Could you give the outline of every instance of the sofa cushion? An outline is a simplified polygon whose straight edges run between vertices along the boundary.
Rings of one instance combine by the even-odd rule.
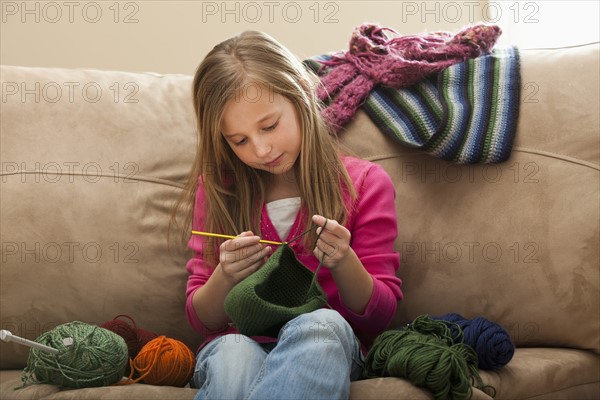
[[[587,351],[569,349],[547,348],[519,348],[508,365],[495,371],[479,371],[484,384],[493,386],[496,390],[495,399],[533,399],[539,396],[545,396],[549,399],[567,398],[572,399],[593,399],[597,398],[600,375],[600,356]],[[368,398],[387,399],[434,399],[429,391],[410,385],[405,385],[408,381],[396,378],[376,378],[353,383],[351,387],[351,397],[358,399]],[[471,400],[492,398],[479,390],[474,389]],[[376,392],[377,398],[371,394]],[[562,395],[573,397],[557,397]]]
[[[587,351],[549,348],[517,349],[513,359],[507,366],[494,372],[480,371],[483,381],[496,389],[496,399],[532,399],[538,396],[549,396],[554,399],[553,395],[578,393],[583,395],[574,398],[595,398],[584,394],[596,393],[600,371],[600,356]],[[20,370],[0,371],[0,398],[9,400],[28,399],[129,399],[133,400],[162,399],[193,399],[196,389],[186,388],[164,387],[140,384],[71,390],[61,390],[51,385],[29,385],[25,389],[13,390],[20,382]],[[429,391],[415,386],[406,379],[388,377],[358,381],[351,384],[350,399],[424,399],[434,399]],[[490,397],[478,389],[474,389],[472,400],[490,399]]]
[[[549,396],[553,393],[557,393],[578,390],[586,386],[593,388],[600,382],[600,356],[588,351],[562,348],[518,348],[510,363],[500,369],[492,371],[480,371],[481,376],[485,383],[493,386],[496,390],[496,399],[527,399],[539,396]],[[575,397],[579,398],[591,398],[589,397]]]
[[[34,385],[29,385],[23,388],[17,389],[16,388],[21,386],[22,382],[21,380],[22,370],[0,370],[0,398],[8,400],[37,400],[61,391],[58,386],[46,384]]]
[[[14,387],[20,385],[20,379],[21,371],[13,370],[0,371],[0,398],[8,400],[13,400],[64,399],[72,399],[77,400],[90,399],[139,400],[162,399],[167,400],[171,399],[176,400],[193,399],[197,390],[188,387],[184,388],[169,386],[158,386],[139,383],[127,385],[97,387],[93,388],[75,389],[60,388],[56,386],[47,384],[29,385],[23,389],[14,390]]]

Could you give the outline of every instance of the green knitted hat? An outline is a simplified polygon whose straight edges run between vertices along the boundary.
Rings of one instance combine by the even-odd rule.
[[[225,311],[239,331],[243,334],[249,336],[266,336],[277,337],[279,331],[284,324],[297,316],[322,308],[326,303],[326,296],[316,279],[316,275],[298,260],[292,249],[285,243],[278,248],[261,268],[245,279],[240,282],[230,291],[225,300]]]

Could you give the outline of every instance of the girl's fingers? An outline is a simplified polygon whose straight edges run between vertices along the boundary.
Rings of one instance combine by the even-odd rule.
[[[263,256],[269,253],[264,253],[267,251],[271,251],[269,247],[261,244],[257,244],[244,247],[239,247],[234,250],[230,251],[220,251],[230,263],[238,262],[251,261],[255,261]]]
[[[317,224],[315,225],[323,226],[325,222],[325,217],[318,215],[313,215],[312,218],[313,223]]]
[[[272,252],[270,247],[266,247],[257,253],[255,257],[252,258],[253,261],[248,268],[251,272],[252,273],[259,269],[266,261],[271,253]]]
[[[337,252],[337,248],[338,247],[333,244],[328,243],[319,239],[317,246],[318,249],[329,258],[333,258]]]
[[[314,253],[317,258],[324,260],[324,264],[330,268],[334,267],[345,258],[350,248],[351,233],[348,229],[334,220],[328,219],[319,215],[313,215],[312,222],[319,226],[316,232],[319,238]]]
[[[251,231],[246,231],[239,234],[236,238],[227,240],[221,244],[219,260],[224,273],[239,282],[260,268],[263,264],[265,259],[273,252],[269,246],[259,243],[260,238]]]
[[[317,235],[325,229],[325,232],[329,232],[339,237],[343,232],[340,228],[346,229],[336,221],[331,219],[326,219],[325,217],[318,215],[314,215],[312,219],[313,223],[319,226],[316,231]]]
[[[229,266],[230,273],[236,276],[236,280],[240,281],[244,279],[259,269],[264,263],[272,251],[270,247],[266,247],[259,252],[258,252],[256,256],[241,260]]]
[[[227,264],[227,268],[232,272],[238,272],[247,268],[256,263],[262,266],[262,260],[270,254],[271,254],[272,250],[269,246],[265,246],[261,244],[256,244],[258,245],[245,247],[237,250],[238,251],[222,251],[220,259],[221,263]]]

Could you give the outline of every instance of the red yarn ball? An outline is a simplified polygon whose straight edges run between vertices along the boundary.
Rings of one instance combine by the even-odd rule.
[[[143,329],[137,328],[135,321],[130,316],[121,314],[117,316],[112,320],[101,325],[101,327],[109,330],[121,336],[125,341],[128,348],[129,358],[134,359],[145,344],[158,337],[158,334]],[[120,320],[118,318],[127,318],[131,323]]]
[[[140,351],[148,342],[158,337],[159,335],[153,332],[138,328],[136,331]]]
[[[131,326],[127,323],[120,320],[114,319],[105,323],[99,326],[117,334],[122,337],[127,345],[129,357],[131,358],[135,358],[141,348],[139,342],[138,335],[135,328]]]

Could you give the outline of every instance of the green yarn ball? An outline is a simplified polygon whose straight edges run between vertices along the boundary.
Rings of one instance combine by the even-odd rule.
[[[406,378],[415,385],[430,389],[435,400],[467,400],[471,398],[473,382],[480,389],[487,393],[495,393],[495,389],[489,385],[484,385],[477,370],[478,360],[476,352],[470,347],[462,342],[462,331],[455,342],[450,328],[442,321],[434,320],[425,315],[418,317],[408,326],[402,329],[385,331],[376,338],[365,360],[363,371],[363,378],[390,376]]]
[[[80,388],[110,385],[120,381],[124,374],[129,359],[127,345],[122,337],[106,329],[77,321],[58,326],[36,338],[36,342],[52,347],[59,350],[59,354],[53,354],[34,348],[30,350],[27,367],[23,370],[22,379],[24,384],[29,382],[51,384],[71,388]],[[67,345],[62,341],[67,338],[72,338],[72,345]]]

